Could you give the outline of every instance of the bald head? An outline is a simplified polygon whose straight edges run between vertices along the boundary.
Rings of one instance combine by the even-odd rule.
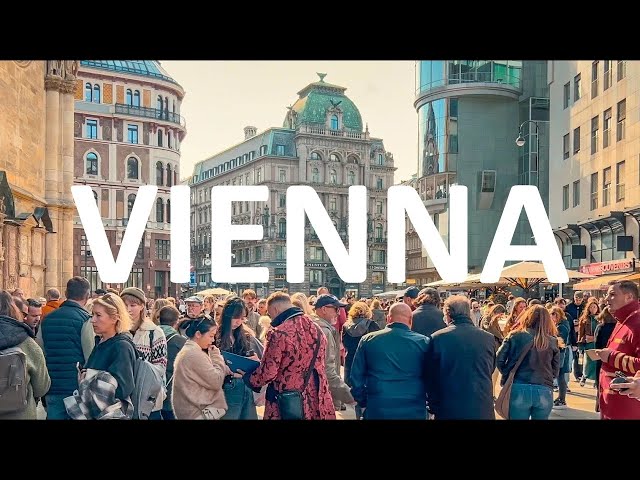
[[[403,303],[397,303],[391,306],[389,310],[389,323],[395,322],[402,323],[409,326],[411,325],[412,317],[412,310],[407,304]]]
[[[60,293],[58,289],[54,288],[49,288],[51,289],[47,290],[46,295],[47,301],[54,300],[58,300],[60,297]]]

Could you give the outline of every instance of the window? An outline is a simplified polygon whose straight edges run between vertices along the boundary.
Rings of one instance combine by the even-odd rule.
[[[131,89],[127,89],[126,92],[126,104],[132,106],[133,104],[133,98],[132,91]]]
[[[330,153],[329,160],[332,162],[339,162],[340,160],[339,156],[337,154],[333,153],[331,155]]]
[[[101,101],[101,95],[100,86],[97,84],[95,84],[93,88],[93,102],[98,103],[102,102]]]
[[[353,170],[349,170],[347,176],[349,185],[354,185],[356,176],[354,171]]]
[[[262,145],[260,148],[260,153],[259,153],[262,157],[262,155],[266,155],[267,147],[267,145]]]
[[[617,81],[620,81],[626,77],[626,61],[622,61],[620,59],[617,63]]]
[[[459,117],[458,116],[458,99],[456,98],[450,98],[449,101],[449,116],[455,118]]]
[[[275,252],[276,261],[277,260],[283,260],[285,257],[285,246],[281,245],[276,245]]]
[[[167,147],[171,149],[172,148],[172,133],[170,130],[167,134]]]
[[[569,134],[567,134],[563,136],[563,159],[568,159],[570,155],[570,141]]]
[[[87,102],[91,102],[92,100],[92,87],[91,83],[86,83],[85,88],[85,101]]]
[[[276,145],[276,155],[280,156],[284,156],[285,154],[285,146],[283,145]]]
[[[310,269],[310,283],[313,285],[321,285],[323,282],[323,272],[322,270],[314,269]]]
[[[166,208],[166,221],[167,223],[171,223],[171,204],[170,199],[167,199]]]
[[[384,155],[382,153],[378,153],[377,158],[377,164],[382,166],[383,164],[384,166]]]
[[[570,83],[566,83],[564,86],[563,97],[563,108],[565,109],[569,107],[570,99]]]
[[[383,238],[383,226],[380,224],[378,224],[375,229],[375,236],[376,240],[381,241]]]
[[[573,207],[577,207],[580,203],[580,180],[578,180],[573,182]]]
[[[619,202],[625,199],[625,178],[624,180],[625,174],[625,161],[622,161],[616,164],[616,202]]]
[[[381,202],[376,202],[376,214],[382,214],[383,212],[383,203]]]
[[[603,172],[603,196],[602,207],[610,205],[610,198],[611,174],[611,167],[606,167]]]
[[[482,176],[481,193],[491,193],[495,192],[496,180],[496,171],[482,171]]]
[[[98,138],[97,131],[97,120],[93,119],[87,119],[86,122],[86,138],[92,139],[96,139]]]
[[[380,190],[384,189],[383,179],[379,177],[378,177],[376,181],[376,189]]]
[[[156,254],[156,258],[163,260],[170,260],[170,240],[156,239],[155,242]]]
[[[137,90],[134,91],[133,100],[133,106],[135,106],[139,107],[140,105],[140,92]]]
[[[160,223],[164,223],[164,203],[162,198],[158,198],[156,202],[156,222]]]
[[[456,134],[450,134],[449,137],[449,153],[458,153],[458,135]]]
[[[127,218],[130,218],[135,203],[136,195],[131,193],[128,197],[127,206]]]
[[[162,147],[163,147],[163,132],[160,128],[157,132],[157,146]]]
[[[591,123],[591,155],[597,153],[598,149],[598,139],[599,121],[599,117],[597,116],[592,118]]]
[[[603,119],[603,148],[607,148],[610,144],[611,137],[610,136],[611,131],[612,111],[611,107],[604,112]]]
[[[167,168],[166,185],[169,187],[173,186],[172,185],[173,175],[172,168],[170,164],[167,164]]]
[[[581,74],[579,74],[574,77],[574,103],[578,101],[581,97],[582,96],[581,81]]]
[[[564,187],[563,185],[562,197],[563,207],[563,211],[567,210],[569,207],[569,185],[565,185]]]
[[[280,169],[279,172],[279,181],[283,183],[287,182],[286,181],[286,170],[284,169]]]
[[[580,151],[580,127],[578,127],[574,129],[573,134],[573,153],[576,154]]]
[[[256,172],[256,184],[260,183],[262,181],[261,174],[261,169],[257,169]]]
[[[129,124],[128,127],[128,142],[134,144],[138,144],[138,126]]]
[[[625,137],[625,131],[626,109],[626,99],[621,100],[623,101],[618,102],[617,107],[617,130],[616,135],[617,141],[622,141]]]
[[[255,257],[255,261],[258,262],[262,260],[262,247],[255,247],[255,251],[254,255]]]
[[[592,64],[592,80],[591,97],[592,99],[597,97],[598,95],[598,61],[594,61]]]
[[[141,259],[145,258],[144,257],[144,244],[145,246],[144,237],[144,233],[143,233],[139,246],[139,247],[136,253],[136,258]]]
[[[598,172],[596,172],[591,175],[591,201],[590,210],[594,210],[598,208]]]
[[[312,182],[314,183],[318,183],[320,182],[319,175],[319,169],[317,168],[313,168],[312,171]]]
[[[334,130],[338,130],[339,126],[339,123],[337,115],[333,115],[331,118],[331,129]]]
[[[86,174],[91,175],[98,175],[98,158],[96,154],[92,152],[91,152],[86,155]]]
[[[377,285],[384,285],[384,272],[380,271],[373,271],[372,274],[372,284]]]
[[[337,199],[334,197],[330,197],[329,204],[329,211],[337,211]]]
[[[336,170],[332,169],[330,171],[330,183],[333,184],[337,184],[337,175]]]
[[[103,285],[99,278],[97,267],[91,266],[80,266],[80,275],[86,278],[91,286],[90,290],[94,291],[99,288],[103,288]]]
[[[611,61],[609,60],[604,60],[604,82],[603,91],[606,91],[612,84],[612,76]]]
[[[385,250],[373,250],[373,263],[386,263],[386,254]]]
[[[286,193],[280,193],[279,196],[279,207],[281,208],[285,208],[286,206]]]
[[[324,251],[323,247],[310,246],[310,258],[311,260],[322,261],[324,260]]]
[[[158,95],[157,100],[156,108],[157,108],[159,116],[160,118],[162,115],[163,105],[163,101],[162,96]]]
[[[313,160],[320,160],[322,159],[319,153],[314,151],[310,155],[310,159]]]
[[[127,282],[124,286],[124,288],[135,287],[143,289],[143,268],[132,268],[131,273]],[[142,258],[144,257],[139,257]]]
[[[156,166],[156,185],[158,186],[162,186],[163,184],[163,180],[164,168],[162,163],[157,161]]]
[[[134,157],[129,157],[127,161],[127,178],[130,179],[138,179],[138,160]]]
[[[279,221],[278,226],[278,237],[281,238],[286,238],[286,222],[285,218],[281,218]]]

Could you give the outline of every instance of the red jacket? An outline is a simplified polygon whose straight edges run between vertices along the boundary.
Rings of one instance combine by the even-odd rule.
[[[613,313],[617,321],[606,347],[612,351],[608,361],[602,363],[599,380],[600,410],[603,419],[640,419],[640,401],[621,394],[609,388],[612,378],[605,374],[621,371],[632,377],[640,368],[640,304],[636,301],[630,303]]]

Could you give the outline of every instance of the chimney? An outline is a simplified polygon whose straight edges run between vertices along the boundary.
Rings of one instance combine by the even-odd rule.
[[[255,136],[257,132],[257,128],[252,126],[247,126],[244,128],[245,140],[247,140]]]

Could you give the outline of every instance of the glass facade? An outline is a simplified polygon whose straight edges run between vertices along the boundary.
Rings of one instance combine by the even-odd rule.
[[[418,109],[419,123],[419,176],[423,176],[450,171],[455,163],[455,159],[450,157],[458,152],[458,127],[457,123],[458,107],[458,98],[453,98],[434,100],[423,105]]]
[[[521,82],[522,60],[439,60],[437,61],[416,61],[416,96],[434,88],[452,84],[471,83],[496,83],[509,85],[521,90]]]

